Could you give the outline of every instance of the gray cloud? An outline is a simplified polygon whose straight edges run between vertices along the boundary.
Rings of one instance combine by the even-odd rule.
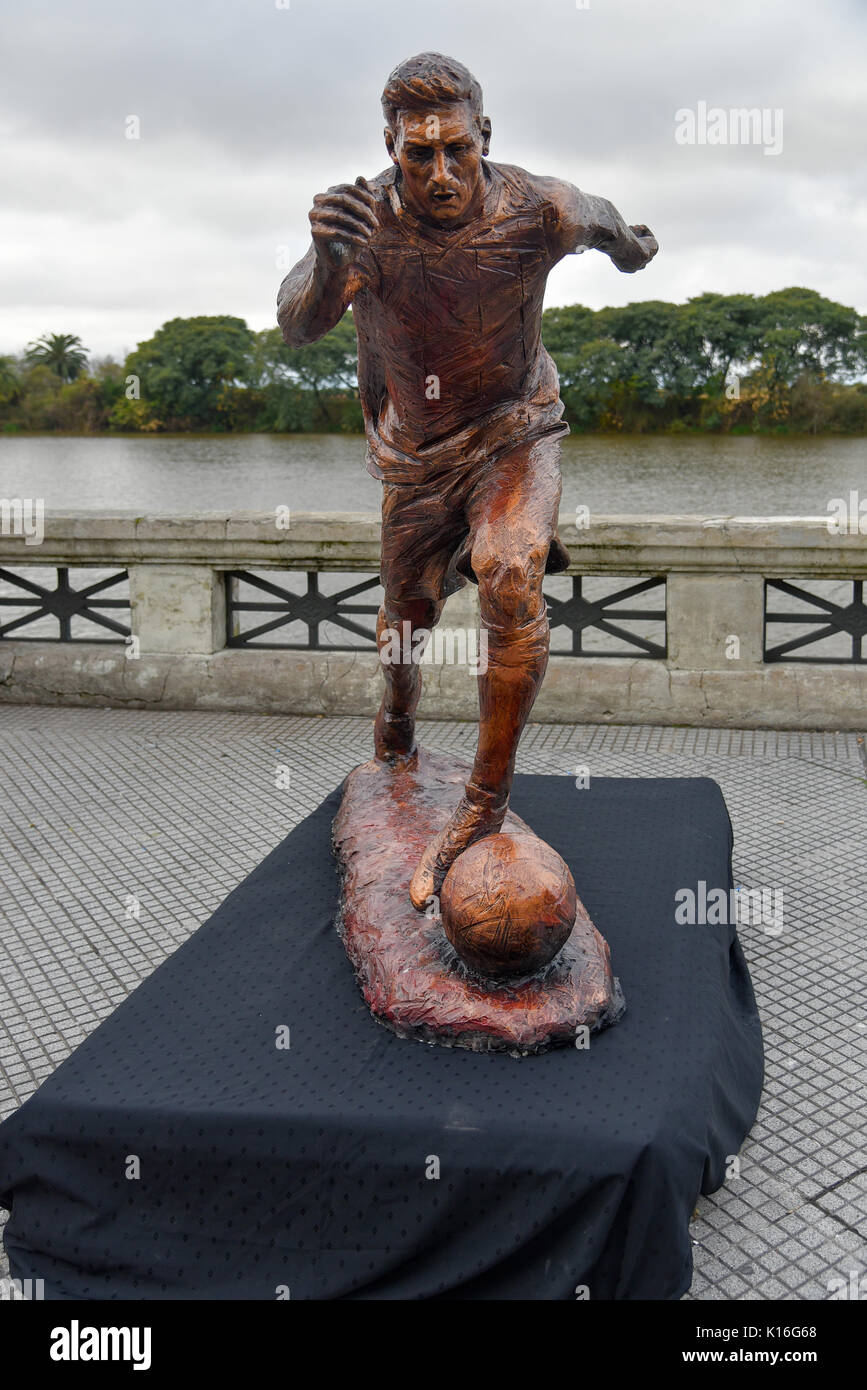
[[[568,258],[551,276],[547,302],[622,303],[634,298],[683,298],[707,289],[761,292],[799,282],[867,310],[865,177],[860,110],[867,26],[863,5],[844,0],[731,0],[725,5],[682,0],[592,0],[584,11],[571,0],[439,0],[436,6],[404,0],[292,0],[288,10],[269,0],[93,0],[72,6],[34,1],[0,5],[0,140],[4,170],[0,230],[4,246],[0,351],[14,350],[42,331],[77,331],[94,352],[122,351],[177,314],[234,312],[258,328],[272,324],[279,255],[299,256],[307,244],[307,213],[313,193],[334,182],[385,168],[379,93],[391,66],[414,51],[436,47],[465,61],[481,79],[494,128],[492,158],[557,175],[612,198],[630,221],[646,221],[658,233],[663,252],[645,274],[622,277],[599,255]],[[777,158],[745,146],[679,146],[674,139],[675,111],[698,103],[783,109],[783,151]],[[126,140],[123,123],[132,114],[141,120],[141,140]]]

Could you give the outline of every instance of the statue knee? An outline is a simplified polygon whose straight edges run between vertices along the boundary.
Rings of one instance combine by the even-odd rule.
[[[486,621],[520,623],[525,623],[544,614],[546,607],[542,589],[549,544],[547,540],[542,544],[529,546],[518,553],[509,553],[507,546],[499,547],[495,544],[483,544],[473,550],[471,563],[478,581],[481,611]]]
[[[407,621],[413,628],[432,629],[438,620],[442,605],[431,598],[415,596],[392,595],[386,594],[379,612],[378,625],[389,626],[398,626]]]
[[[436,626],[443,604],[427,598],[394,596],[386,595],[378,614],[376,632],[381,658],[384,651],[391,653],[390,662],[400,664],[410,664],[413,659],[413,650],[418,648],[421,633],[429,633]]]

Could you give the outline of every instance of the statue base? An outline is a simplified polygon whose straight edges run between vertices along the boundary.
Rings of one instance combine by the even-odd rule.
[[[731,892],[731,824],[720,789],[710,778],[594,778],[578,793],[567,776],[517,775],[514,799],[538,833],[580,871],[580,887],[628,988],[629,1013],[585,1051],[558,1046],[541,1058],[514,1063],[502,1054],[411,1044],[372,1022],[334,928],[338,884],[329,839],[341,794],[335,789],[263,859],[203,924],[81,1044],[0,1128],[0,1206],[12,1209],[2,1233],[13,1278],[44,1279],[46,1301],[258,1301],[272,1305],[280,1285],[295,1302],[332,1300],[575,1301],[577,1285],[586,1285],[592,1302],[679,1300],[690,1286],[693,1250],[689,1223],[698,1195],[719,1189],[755,1118],[762,1087],[762,1029],[734,921],[700,928],[674,921],[678,887],[698,883]],[[143,1181],[130,1185],[121,1176],[131,1146],[142,1157]],[[441,1160],[442,1181],[425,1181],[431,1155]]]
[[[416,912],[408,897],[409,882],[426,844],[445,824],[459,800],[470,770],[445,755],[419,752],[417,768],[398,772],[375,760],[359,766],[345,780],[341,807],[334,821],[333,840],[341,877],[341,900],[336,922],[365,1000],[375,1019],[402,1037],[479,1051],[503,1051],[519,1056],[542,1052],[553,1046],[574,1044],[581,1028],[593,1033],[616,1022],[626,1008],[618,981],[613,977],[607,943],[596,929],[579,897],[573,932],[554,960],[535,975],[509,981],[486,979],[467,968],[447,940],[439,916]],[[504,835],[534,833],[516,814],[509,812],[501,830]]]

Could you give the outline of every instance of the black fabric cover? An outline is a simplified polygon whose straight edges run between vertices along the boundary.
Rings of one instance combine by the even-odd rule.
[[[566,1048],[522,1060],[401,1040],[372,1021],[333,925],[338,886],[329,837],[340,794],[334,793],[278,846],[183,946],[150,976],[0,1128],[0,1201],[13,1210],[4,1234],[14,1277],[43,1277],[50,1298],[366,1299],[570,1299],[585,1284],[591,1299],[674,1299],[689,1288],[692,1264],[688,1224],[698,1193],[716,1190],[755,1117],[762,1081],[761,1032],[748,970],[732,927],[675,924],[675,891],[705,880],[709,888],[730,886],[731,827],[721,792],[710,779],[597,779],[581,791],[567,777],[518,776],[512,806],[569,862],[589,912],[609,942],[628,1005],[624,1019],[581,1050]],[[126,1178],[128,1155],[140,1158],[141,1177]],[[281,1024],[290,1027],[288,1051],[274,1045]]]

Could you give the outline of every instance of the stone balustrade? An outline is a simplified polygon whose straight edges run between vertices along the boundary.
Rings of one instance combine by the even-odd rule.
[[[0,534],[0,699],[11,702],[239,710],[307,714],[373,714],[382,692],[376,650],[358,633],[372,630],[380,530],[377,516],[363,513],[240,513],[158,517],[130,513],[48,514],[39,545],[20,535]],[[825,517],[594,516],[584,528],[563,514],[559,531],[571,555],[570,577],[548,580],[554,639],[566,632],[567,650],[553,654],[533,718],[542,720],[764,727],[863,729],[867,722],[867,617],[862,588],[867,572],[867,538],[856,530],[837,535]],[[476,718],[476,683],[468,666],[446,660],[425,665],[423,713],[431,717]],[[448,601],[440,627],[474,632],[478,625],[478,591],[470,585]],[[248,645],[249,625],[274,624],[262,639],[280,643],[294,613],[311,644],[294,648]],[[237,595],[248,574],[279,588],[254,590],[263,610],[254,617]],[[307,588],[280,615],[280,595],[290,577],[279,570],[307,574]],[[332,599],[316,578],[340,574],[344,599]],[[596,577],[616,580],[614,602],[591,593]],[[587,643],[612,632],[617,655]],[[31,640],[51,626],[69,641]],[[356,643],[350,651],[328,647],[333,634]],[[71,581],[83,566],[95,577]],[[42,618],[7,628],[23,615]]]

